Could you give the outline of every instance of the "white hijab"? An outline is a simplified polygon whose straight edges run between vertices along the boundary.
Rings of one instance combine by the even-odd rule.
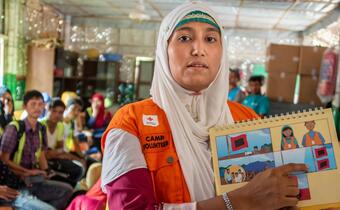
[[[229,77],[226,51],[227,50],[222,27],[214,12],[202,4],[191,2],[180,6],[175,9],[166,16],[162,22],[159,33],[156,51],[156,57],[154,75],[152,83],[151,92],[152,98],[155,103],[164,110],[170,125],[176,149],[192,201],[201,201],[215,196],[214,185],[213,170],[212,169],[208,129],[214,126],[233,123],[233,121],[229,108],[226,104],[229,86],[228,75]],[[201,95],[192,95],[193,91],[189,91],[181,87],[173,78],[169,68],[167,48],[168,48],[168,40],[178,22],[188,13],[197,10],[207,13],[213,17],[220,28],[222,41],[222,57],[219,71],[215,79],[207,89],[203,90]],[[195,117],[198,117],[199,121],[195,122]]]

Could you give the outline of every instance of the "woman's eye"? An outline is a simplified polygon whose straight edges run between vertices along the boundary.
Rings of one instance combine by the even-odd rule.
[[[218,40],[214,37],[208,37],[205,39],[209,42],[216,42]]]
[[[178,40],[182,42],[186,42],[191,40],[192,39],[188,36],[181,36],[181,38],[180,36]]]

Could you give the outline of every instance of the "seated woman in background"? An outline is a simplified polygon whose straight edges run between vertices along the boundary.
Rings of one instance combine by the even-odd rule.
[[[9,89],[5,87],[1,87],[0,90],[0,136],[2,135],[6,126],[12,121],[14,112],[14,102],[12,96],[12,95]]]
[[[99,150],[101,150],[100,140],[102,135],[110,121],[112,117],[112,115],[110,112],[106,112],[104,104],[104,97],[101,93],[96,93],[92,96],[91,101],[91,105],[92,106],[87,109],[87,128],[93,130],[93,146],[94,146]]]
[[[242,102],[245,96],[245,94],[238,84],[240,81],[240,70],[238,69],[230,69],[229,78],[229,85],[228,100],[233,101],[240,103]]]

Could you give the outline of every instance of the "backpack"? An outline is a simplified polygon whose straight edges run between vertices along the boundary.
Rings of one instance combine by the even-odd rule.
[[[18,122],[19,128],[17,131],[17,140],[20,140],[23,135],[25,131],[25,122],[22,120],[15,120]],[[39,122],[37,122],[38,128],[39,128],[39,132],[41,132],[42,136],[45,136],[46,132],[46,128],[45,125],[44,125]]]

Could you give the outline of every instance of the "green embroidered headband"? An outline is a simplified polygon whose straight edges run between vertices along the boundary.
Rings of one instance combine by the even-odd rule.
[[[220,30],[220,28],[214,19],[208,14],[204,12],[198,10],[194,10],[196,11],[193,11],[184,16],[180,22],[176,25],[175,29],[176,29],[187,23],[192,22],[200,22],[207,23],[213,26],[219,30]]]

